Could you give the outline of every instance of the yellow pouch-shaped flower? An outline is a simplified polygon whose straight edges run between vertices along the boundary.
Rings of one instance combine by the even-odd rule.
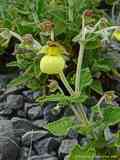
[[[62,72],[65,66],[65,61],[63,57],[61,55],[57,56],[46,55],[44,56],[43,56],[40,62],[40,68],[43,73],[50,74],[57,74],[61,72],[61,70]]]
[[[112,37],[116,39],[118,41],[120,41],[120,30],[117,30],[113,32]]]
[[[56,42],[49,41],[47,45],[43,46],[40,51],[40,53],[41,53],[54,56],[63,55],[65,52],[65,50],[63,46]]]

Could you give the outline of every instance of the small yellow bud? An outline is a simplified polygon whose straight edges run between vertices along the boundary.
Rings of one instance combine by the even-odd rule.
[[[57,56],[46,55],[44,56],[43,56],[40,62],[40,68],[43,73],[50,74],[57,74],[61,72],[61,70],[62,72],[65,66],[65,61],[63,57],[61,55]]]
[[[118,41],[120,41],[120,30],[117,30],[113,32],[112,37],[116,39]]]

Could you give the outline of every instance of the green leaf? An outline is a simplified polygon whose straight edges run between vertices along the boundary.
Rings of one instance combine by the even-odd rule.
[[[110,106],[107,107],[103,110],[104,122],[107,126],[113,125],[120,122],[120,107],[112,106],[108,107]]]
[[[111,71],[111,70],[113,67],[113,62],[109,59],[99,59],[101,60],[96,60],[92,67],[92,70],[95,71],[100,71],[107,72]]]
[[[95,91],[97,93],[101,95],[103,95],[103,89],[100,81],[98,80],[93,80],[93,82],[91,86],[91,89]]]
[[[83,135],[86,135],[91,134],[92,130],[92,128],[91,124],[87,125],[78,124],[80,125],[76,126],[76,128],[77,132]]]
[[[73,117],[65,117],[61,119],[54,122],[49,123],[48,126],[48,130],[53,134],[57,136],[63,136],[67,135],[68,132],[70,128],[74,128],[75,127],[75,123],[73,119]]]
[[[8,85],[8,87],[19,86],[19,85],[23,85],[27,82],[25,81],[28,81],[29,77],[24,76],[20,76],[16,78],[11,81],[10,82]]]
[[[7,67],[18,67],[17,62],[18,61],[12,61],[11,63],[10,61],[7,65]]]
[[[40,17],[44,14],[45,4],[45,0],[36,0],[36,11],[39,17]]]
[[[90,72],[89,68],[84,68],[86,69],[82,69],[81,73],[80,86],[81,91],[92,84],[93,79],[92,78],[91,72]]]
[[[52,102],[50,101],[54,102],[55,101],[56,102],[57,101],[63,104],[78,103],[83,103],[87,98],[87,96],[86,95],[76,96],[67,96],[60,94],[55,94],[57,95],[43,96],[38,98],[37,101],[38,102],[44,103],[45,102]]]
[[[40,84],[38,80],[34,78],[30,79],[29,79],[26,84],[26,86],[32,90],[33,91],[41,90],[40,89]]]
[[[70,160],[94,160],[96,153],[94,148],[90,146],[88,146],[84,148],[83,148],[78,145],[76,145],[72,150],[69,155],[68,158]]]

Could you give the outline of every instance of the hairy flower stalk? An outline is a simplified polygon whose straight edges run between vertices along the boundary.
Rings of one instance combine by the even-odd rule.
[[[80,95],[80,84],[81,74],[82,60],[83,62],[84,51],[85,47],[84,42],[80,42],[80,49],[78,59],[77,67],[76,76],[75,87],[75,91],[77,95]]]
[[[78,58],[77,67],[76,72],[75,87],[75,91],[76,95],[80,95],[80,86],[81,72],[83,59],[85,47],[85,36],[86,32],[85,27],[84,16],[82,16],[82,26],[81,35],[80,44],[80,48]]]

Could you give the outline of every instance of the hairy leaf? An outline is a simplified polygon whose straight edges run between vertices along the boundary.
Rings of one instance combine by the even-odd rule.
[[[54,122],[49,123],[48,126],[48,130],[53,134],[57,136],[63,136],[67,135],[68,132],[70,128],[74,128],[75,127],[75,123],[73,119],[73,117],[65,117],[61,119]]]
[[[94,160],[96,153],[94,148],[90,146],[83,148],[78,145],[76,145],[72,150],[69,155],[68,157],[70,157],[67,159],[72,160]]]
[[[42,103],[47,102],[49,102],[54,101],[52,102],[56,101],[55,102],[57,101],[63,104],[76,103],[83,103],[87,98],[87,96],[86,95],[76,96],[67,96],[60,94],[56,94],[58,95],[54,95],[46,96],[38,97],[37,101]]]
[[[84,68],[86,69],[82,69],[80,83],[80,87],[81,91],[85,88],[91,85],[93,80],[92,77],[91,73],[89,69],[90,68]]]

